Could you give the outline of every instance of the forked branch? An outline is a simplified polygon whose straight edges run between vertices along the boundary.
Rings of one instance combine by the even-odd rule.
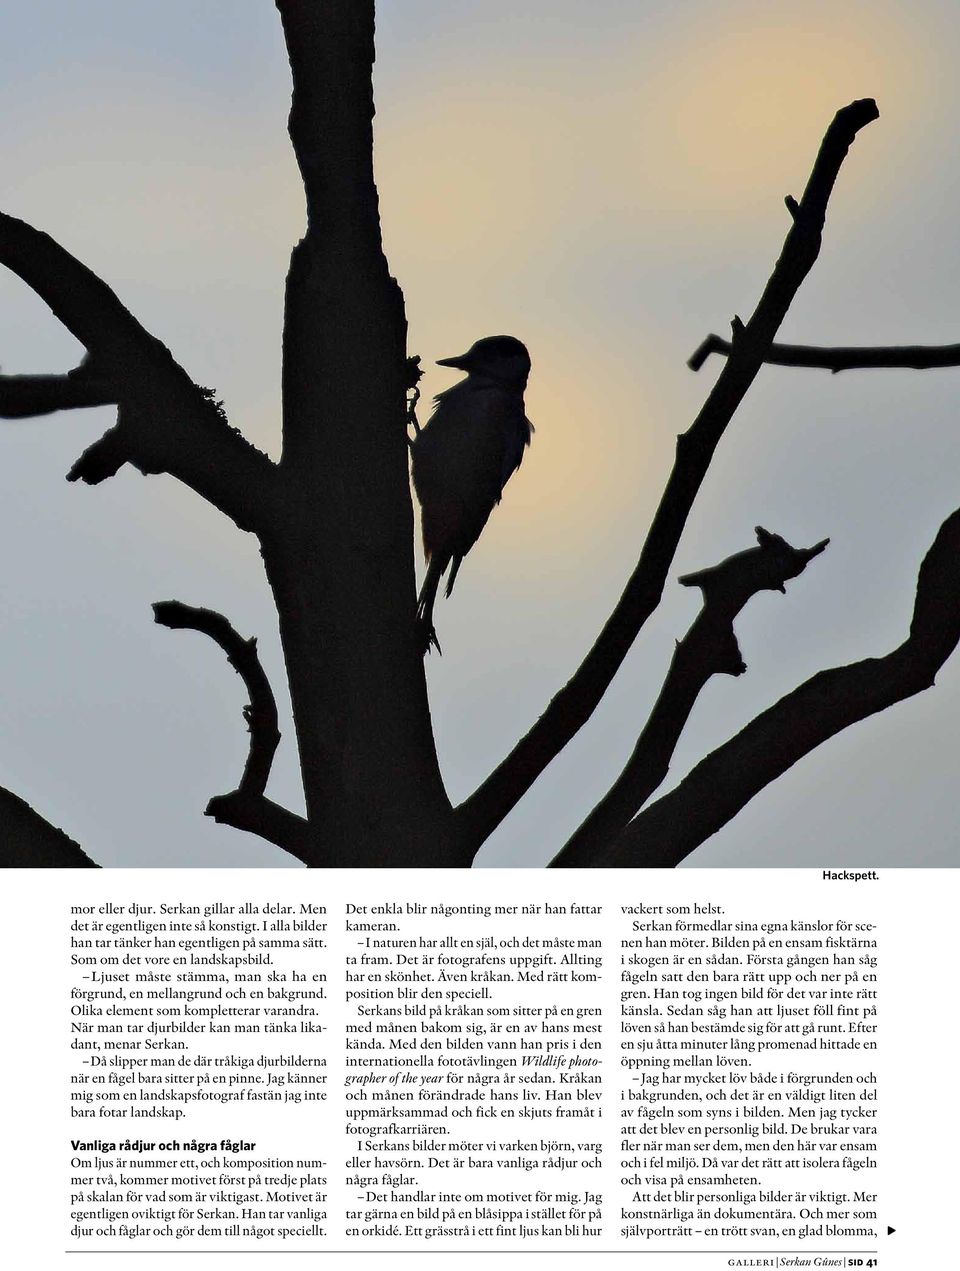
[[[236,791],[210,799],[206,813],[218,822],[251,832],[265,838],[306,862],[310,861],[308,827],[305,820],[265,798],[265,790],[280,737],[276,703],[273,692],[259,659],[256,639],[242,638],[223,615],[209,609],[192,607],[176,601],[154,603],[155,622],[171,629],[191,629],[205,634],[223,650],[230,664],[242,678],[250,700],[242,712],[250,733],[250,747],[242,776]]]
[[[919,570],[914,611],[908,639],[888,655],[819,672],[747,725],[743,730],[704,759],[675,789],[641,812],[594,864],[603,867],[674,867],[737,814],[760,791],[815,748],[845,728],[932,686],[939,670],[960,641],[960,509],[946,519]]]
[[[879,115],[873,100],[860,100],[840,110],[828,128],[800,203],[788,199],[792,221],[780,256],[751,318],[745,325],[736,320],[734,349],[690,430],[678,438],[676,460],[635,569],[617,605],[595,643],[572,678],[505,760],[457,811],[465,841],[475,852],[593,713],[647,618],[656,609],[685,523],[721,437],[756,376],[789,307],[819,253],[826,208],[841,165],[857,133]]]
[[[701,587],[705,603],[684,639],[678,643],[664,685],[631,756],[615,783],[551,863],[554,868],[588,867],[605,850],[666,778],[675,748],[702,689],[714,674],[741,675],[746,670],[732,624],[751,597],[761,590],[785,591],[785,582],[802,574],[809,562],[827,547],[827,539],[808,549],[795,549],[779,536],[757,527],[758,547],[741,552],[714,567],[680,578],[681,584]]]
[[[84,363],[68,376],[0,376],[0,417],[22,418],[81,406],[119,404],[118,425],[85,452],[71,472],[71,478],[95,483],[113,474],[127,461],[144,472],[166,472],[180,479],[245,529],[254,529],[264,515],[275,469],[271,462],[230,427],[212,393],[195,384],[162,343],[142,327],[103,281],[46,234],[13,217],[0,212],[0,261],[32,288],[89,353]]]

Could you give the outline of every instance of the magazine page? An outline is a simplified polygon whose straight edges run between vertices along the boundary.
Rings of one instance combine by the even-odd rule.
[[[960,858],[955,802],[960,523],[951,282],[960,97],[951,63],[960,17],[941,5],[835,3],[403,0],[173,0],[161,6],[38,0],[0,12],[4,175],[0,214],[0,426],[7,589],[0,643],[0,864],[8,870],[6,1088],[13,1104],[4,1235],[23,1260],[311,1254],[345,1259],[641,1256],[694,1266],[911,1266],[951,1262],[948,939]]]
[[[6,1238],[18,1253],[57,1268],[78,1257],[147,1255],[163,1264],[239,1252],[276,1267],[287,1254],[328,1254],[345,1266],[393,1257],[567,1256],[584,1265],[618,1253],[687,1267],[940,1265],[951,1247],[954,1112],[943,1096],[953,1079],[952,1025],[942,1005],[953,899],[943,871],[512,871],[480,871],[469,890],[443,871],[312,873],[307,888],[292,871],[124,871],[22,872],[9,938],[31,973],[12,977],[6,1006],[16,1024],[4,1061],[12,1149],[5,1162]]]

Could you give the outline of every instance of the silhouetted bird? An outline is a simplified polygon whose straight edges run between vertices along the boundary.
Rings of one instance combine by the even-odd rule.
[[[439,649],[433,626],[433,609],[442,574],[450,567],[445,594],[450,596],[462,559],[478,539],[511,474],[519,467],[533,430],[524,410],[524,392],[531,365],[527,348],[511,336],[492,336],[477,341],[465,355],[440,360],[437,364],[464,370],[468,377],[436,397],[434,414],[411,444],[413,483],[422,508],[422,537],[428,569],[418,598],[417,615],[426,649],[432,643]]]

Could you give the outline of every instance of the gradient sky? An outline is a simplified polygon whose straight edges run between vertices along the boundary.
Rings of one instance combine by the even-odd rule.
[[[809,343],[956,341],[960,11],[950,3],[591,0],[380,0],[376,156],[387,251],[407,298],[411,347],[427,364],[426,394],[448,387],[452,373],[432,364],[492,332],[520,335],[534,357],[527,409],[538,430],[530,453],[436,618],[445,655],[428,663],[438,743],[451,796],[458,801],[494,766],[578,664],[628,577],[672,461],[675,436],[689,425],[720,364],[691,375],[684,361],[704,335],[751,311],[787,232],[784,194],[799,195],[832,112],[857,96],[876,96],[882,116],[855,142],[830,207],[823,251],[780,335]],[[0,8],[1,206],[48,231],[103,276],[200,383],[215,386],[237,427],[275,454],[278,441],[282,286],[290,248],[303,228],[303,200],[284,129],[290,89],[278,18],[268,0],[34,1]],[[202,818],[206,800],[235,786],[245,755],[241,683],[205,638],[152,626],[151,602],[170,597],[223,610],[244,635],[255,634],[279,697],[285,693],[276,623],[254,542],[169,478],[145,479],[131,469],[96,489],[64,483],[70,463],[112,420],[112,411],[86,411],[0,426],[0,532],[6,546],[0,648],[0,779],[107,865],[288,865],[283,852]],[[682,539],[673,578],[750,546],[758,522],[803,546],[830,535],[832,545],[786,593],[759,595],[736,625],[749,674],[710,682],[674,762],[671,779],[818,668],[888,651],[906,635],[918,564],[943,519],[960,503],[959,371],[828,374],[765,368],[725,437]],[[956,795],[960,658],[953,658],[932,690],[848,731],[799,764],[693,856],[691,865],[958,864]],[[620,768],[655,696],[673,646],[695,615],[698,596],[672,583],[599,712],[484,849],[483,865],[538,865],[549,859]],[[28,289],[8,273],[0,276],[0,364],[7,373],[67,370],[81,351]],[[268,793],[295,809],[303,806],[289,726]]]

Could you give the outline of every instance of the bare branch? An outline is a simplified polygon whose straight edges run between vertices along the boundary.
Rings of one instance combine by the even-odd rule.
[[[551,863],[552,867],[572,868],[591,865],[601,851],[607,848],[667,776],[674,750],[702,688],[714,674],[740,675],[746,671],[732,624],[751,597],[761,590],[785,591],[784,582],[801,574],[809,562],[826,548],[828,539],[809,549],[794,549],[780,537],[757,526],[759,546],[732,556],[717,566],[679,579],[682,584],[702,588],[704,605],[684,639],[678,643],[663,688],[624,771]]]
[[[204,813],[218,823],[257,835],[283,849],[306,865],[315,866],[322,864],[314,845],[307,820],[263,796],[252,796],[239,790],[211,798]]]
[[[13,419],[36,417],[67,409],[94,407],[117,404],[119,396],[119,384],[91,373],[88,363],[84,363],[67,375],[40,375],[0,376],[0,418]]]
[[[0,868],[98,868],[77,843],[45,819],[20,797],[0,787]]]
[[[513,751],[457,812],[465,839],[477,849],[592,714],[648,617],[656,609],[686,520],[722,435],[757,374],[791,302],[818,256],[827,204],[842,163],[857,133],[879,115],[874,101],[862,99],[840,110],[827,130],[801,201],[791,208],[792,221],[780,256],[750,322],[736,326],[733,351],[689,431],[678,438],[676,461],[636,567],[617,606],[576,673]]]
[[[250,730],[250,749],[239,788],[245,793],[260,795],[264,793],[280,737],[277,708],[273,692],[259,659],[256,638],[243,639],[224,616],[212,610],[190,606],[177,601],[156,602],[153,606],[156,622],[171,629],[191,629],[207,635],[223,650],[229,663],[241,677],[251,700],[242,712]]]
[[[771,365],[825,369],[835,374],[849,369],[929,369],[960,366],[960,344],[933,346],[844,346],[824,347],[773,343],[763,361]],[[711,332],[688,361],[687,365],[694,371],[698,371],[713,353],[729,357],[732,347],[731,342]]]
[[[635,817],[612,846],[592,862],[596,866],[674,867],[737,814],[751,798],[807,754],[841,730],[933,685],[935,676],[960,640],[960,509],[946,519],[919,570],[914,612],[908,639],[888,655],[822,671],[775,704],[696,766],[681,784]]]
[[[141,326],[105,283],[46,234],[9,215],[0,213],[0,261],[23,279],[49,306],[54,314],[88,350],[90,360],[66,377],[9,377],[0,388],[0,400],[11,403],[9,418],[83,405],[121,403],[118,427],[108,434],[109,463],[98,453],[88,466],[82,458],[71,472],[72,479],[102,480],[128,461],[144,472],[166,472],[180,479],[245,529],[253,529],[265,512],[266,495],[273,485],[274,465],[229,426],[212,394],[194,383],[165,346]],[[26,411],[31,394],[39,410]]]
[[[308,825],[306,821],[263,797],[280,736],[276,703],[271,686],[258,657],[256,638],[244,640],[224,616],[209,609],[192,607],[176,601],[158,602],[153,606],[156,622],[171,629],[191,629],[205,634],[223,650],[230,664],[242,678],[250,699],[243,712],[250,734],[249,752],[238,788],[229,794],[212,798],[205,812],[217,821],[258,834],[284,848],[302,860],[310,859]]]
[[[121,407],[118,411],[118,422],[104,433],[98,440],[85,449],[67,473],[67,481],[74,482],[80,480],[87,484],[96,485],[116,475],[129,459],[130,449],[127,431],[123,426],[123,412]],[[145,473],[149,470],[140,465],[140,471]]]

